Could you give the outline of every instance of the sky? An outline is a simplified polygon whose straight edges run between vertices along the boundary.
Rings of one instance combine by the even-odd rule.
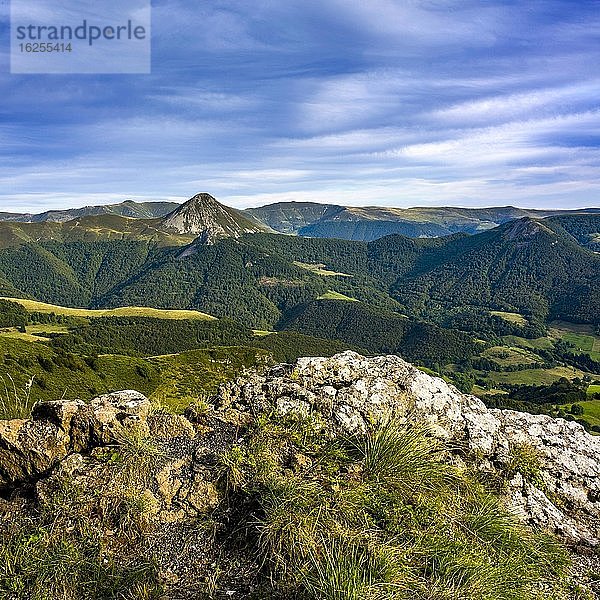
[[[504,0],[155,0],[152,5],[152,65],[150,74],[20,75],[9,73],[9,13],[7,0],[0,0],[0,189],[0,211],[26,212],[134,200],[184,200],[204,190],[230,206],[244,207],[291,200],[356,205],[415,206],[515,206],[543,208],[600,206],[600,6],[599,0]]]

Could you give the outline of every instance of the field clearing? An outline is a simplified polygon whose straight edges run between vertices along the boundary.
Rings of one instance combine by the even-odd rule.
[[[317,298],[317,300],[341,300],[346,301],[357,302],[358,300],[340,293],[332,290],[329,290]]]
[[[112,309],[89,309],[65,307],[31,300],[23,299],[2,297],[2,299],[20,304],[28,311],[76,317],[92,318],[107,317],[149,317],[163,319],[183,320],[187,319],[196,320],[214,320],[216,317],[194,310],[168,310],[145,307],[124,307]]]
[[[509,312],[499,311],[490,311],[491,315],[497,316],[509,322],[519,324],[517,325],[526,326],[529,322],[521,314]]]
[[[584,412],[580,417],[588,421],[592,425],[596,425],[600,426],[600,400],[590,400],[588,401],[578,402],[577,404],[583,408]],[[561,407],[568,411],[573,404],[568,404]]]
[[[16,328],[7,328],[0,331],[0,336],[16,339],[28,342],[47,342],[51,334],[65,334],[69,332],[68,328],[65,326],[50,324],[39,324],[37,325],[28,325],[25,332],[21,332]]]
[[[594,335],[594,327],[589,324],[584,324],[572,323],[565,321],[553,321],[549,323],[549,328],[563,332],[567,332],[582,333],[590,335]]]
[[[600,394],[600,385],[589,385],[587,391],[587,395],[590,397],[594,395],[595,394]]]
[[[498,346],[493,346],[481,354],[481,356],[489,359],[502,366],[522,365],[532,364],[538,364],[542,362],[538,356],[528,350],[516,347]]]
[[[526,369],[521,371],[505,372],[488,372],[486,379],[493,385],[511,384],[516,385],[548,385],[564,377],[570,380],[583,377],[584,373],[578,369],[570,367],[556,367],[552,369]]]
[[[17,329],[1,330],[0,332],[0,336],[7,338],[15,339],[27,342],[42,342],[49,340],[45,337],[32,334],[34,333],[24,332],[19,332]]]
[[[592,351],[594,347],[595,339],[593,336],[577,333],[568,333],[563,335],[562,339],[576,347],[580,351],[588,353]]]
[[[26,332],[35,335],[42,335],[61,334],[65,334],[69,332],[69,328],[65,326],[53,324],[38,324],[34,325],[26,325]]]
[[[575,324],[562,321],[555,321],[550,323],[549,334],[553,339],[561,339],[571,344],[581,352],[588,353],[593,360],[600,361],[600,336],[596,335],[594,327],[588,324]]]
[[[334,276],[349,277],[353,277],[352,275],[344,273],[332,271],[325,268],[327,265],[320,263],[315,264],[309,263],[305,263],[298,261],[293,261],[293,264],[299,267],[321,276]]]
[[[553,343],[551,339],[547,337],[542,337],[533,339],[529,339],[517,336],[504,336],[503,340],[507,346],[513,346],[530,349],[550,349],[553,347]]]

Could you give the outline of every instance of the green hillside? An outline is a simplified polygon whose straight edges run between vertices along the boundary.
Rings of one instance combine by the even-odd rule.
[[[320,300],[301,305],[287,313],[279,324],[280,329],[296,331],[304,334],[340,340],[353,345],[362,347],[375,354],[399,354],[409,361],[423,362],[428,364],[461,361],[478,352],[478,345],[467,335],[461,332],[441,328],[425,322],[416,322],[391,312],[377,310],[362,303],[333,300]]]

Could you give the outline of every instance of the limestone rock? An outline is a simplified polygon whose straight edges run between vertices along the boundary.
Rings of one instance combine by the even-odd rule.
[[[32,477],[36,477],[44,473],[67,455],[69,451],[69,435],[53,423],[47,421],[19,420],[0,421],[0,488],[7,487]]]
[[[451,441],[471,456],[480,468],[504,473],[515,447],[529,447],[536,453],[539,464],[539,481],[523,481],[510,487],[506,499],[524,520],[557,533],[572,543],[598,544],[600,536],[600,437],[589,435],[579,424],[545,416],[502,410],[490,410],[476,397],[464,394],[441,379],[427,375],[397,356],[364,357],[352,352],[345,352],[329,358],[300,358],[294,367],[277,365],[264,376],[253,375],[221,389],[214,400],[218,407],[252,411],[275,410],[281,413],[318,414],[329,424],[331,435],[364,432],[371,423],[391,418],[428,423],[433,434]]]
[[[0,421],[0,488],[7,487],[39,477],[72,452],[86,452],[94,447],[117,442],[128,430],[135,428],[143,435],[149,435],[148,418],[151,404],[146,397],[135,391],[127,390],[97,397],[88,404],[78,400],[39,402],[32,408],[32,419]]]

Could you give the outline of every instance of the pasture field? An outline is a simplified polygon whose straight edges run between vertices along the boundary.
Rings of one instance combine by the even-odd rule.
[[[583,377],[585,374],[578,369],[571,367],[561,367],[563,366],[550,369],[527,369],[518,371],[506,372],[490,372],[486,374],[486,380],[493,386],[505,384],[511,385],[548,385],[564,377],[570,380]]]
[[[299,267],[309,271],[315,274],[323,276],[334,276],[349,277],[353,277],[352,275],[345,273],[337,272],[330,270],[326,269],[326,265],[319,263],[315,264],[309,263],[305,263],[298,261],[293,261],[293,264]]]
[[[528,321],[521,315],[517,313],[508,312],[500,311],[490,311],[490,314],[497,316],[509,322],[519,324],[517,325],[523,326],[527,325]]]
[[[173,319],[182,320],[186,319],[199,320],[211,320],[216,318],[212,316],[195,310],[168,310],[145,307],[123,307],[111,309],[87,309],[66,307],[25,299],[3,297],[2,299],[20,304],[28,311],[76,317],[92,318],[105,317],[148,317],[164,319]]]
[[[356,302],[358,301],[354,298],[350,297],[338,292],[331,290],[329,290],[317,298],[319,300],[340,300]]]
[[[494,346],[484,351],[481,356],[489,359],[501,366],[524,365],[530,364],[533,365],[540,363],[541,359],[534,353],[522,348],[505,346]]]

